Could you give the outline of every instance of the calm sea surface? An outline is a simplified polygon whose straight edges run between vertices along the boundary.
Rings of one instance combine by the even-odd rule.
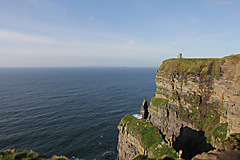
[[[60,155],[64,155],[70,158],[99,159],[116,159],[117,151],[118,131],[117,126],[123,116],[127,114],[139,114],[141,105],[144,98],[149,101],[154,96],[155,90],[155,79],[156,69],[128,69],[106,68],[0,68],[0,150],[16,148],[18,150],[32,150],[41,154],[47,154],[47,156]]]

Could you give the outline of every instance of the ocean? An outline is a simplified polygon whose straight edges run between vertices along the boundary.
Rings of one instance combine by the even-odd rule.
[[[12,149],[21,150],[32,150],[40,154],[45,154],[50,157],[54,155],[64,155],[71,159],[78,158],[102,160],[105,159],[115,159],[117,155],[118,130],[117,127],[122,117],[128,114],[140,114],[140,108],[144,97],[149,102],[154,95],[156,88],[155,81],[156,69],[140,69],[118,68],[0,68],[0,150]]]

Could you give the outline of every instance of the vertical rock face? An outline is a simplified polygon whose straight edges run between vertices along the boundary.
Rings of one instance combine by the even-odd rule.
[[[225,57],[220,62],[220,64],[222,73],[222,77],[218,79],[214,79],[213,88],[213,93],[211,97],[213,99],[219,100],[221,99],[223,103],[223,106],[221,111],[222,115],[220,119],[221,123],[228,123],[228,135],[231,133],[240,133],[240,62],[238,58],[238,61],[234,59]],[[240,56],[240,55],[234,55],[239,58]]]
[[[156,79],[157,90],[156,95],[152,99],[148,110],[150,114],[148,118],[152,124],[158,127],[165,137],[165,141],[169,141],[169,137],[173,135],[174,145],[177,150],[182,149],[184,157],[188,159],[195,154],[212,149],[212,146],[219,148],[222,142],[226,138],[229,133],[240,133],[240,60],[240,55],[232,55],[221,59],[171,59],[164,61],[157,72]],[[190,156],[189,153],[183,144],[188,144],[190,148],[194,148],[196,149]],[[193,132],[189,132],[190,128]],[[199,147],[195,147],[197,143]]]
[[[175,150],[171,147],[168,146],[164,141],[161,134],[159,133],[159,129],[151,124],[148,120],[142,119],[137,119],[131,115],[125,115],[127,116],[123,117],[119,125],[118,126],[119,132],[118,151],[118,155],[117,159],[120,160],[127,160],[132,159],[139,155],[143,155],[146,157],[156,159],[162,159],[162,157],[167,156],[171,158],[176,158],[178,157]]]
[[[125,116],[120,123],[118,127],[119,131],[118,153],[118,159],[132,159],[138,155],[150,158],[161,159],[165,155],[176,159],[177,152],[181,153],[181,157],[185,159],[190,159],[199,154],[210,151],[215,148],[226,148],[231,147],[239,150],[240,138],[240,54],[225,57],[221,59],[214,58],[206,59],[171,59],[164,61],[157,71],[156,80],[157,87],[155,96],[151,99],[149,108],[145,99],[141,108],[142,119],[138,120],[129,115]],[[226,139],[229,135],[231,137]]]
[[[140,112],[142,115],[142,119],[147,119],[148,115],[148,108],[147,101],[148,100],[144,99],[142,104]]]
[[[118,148],[118,160],[125,160],[132,159],[137,155],[141,154],[145,155],[147,152],[141,145],[139,140],[138,139],[133,137],[127,130],[127,127],[125,123],[123,126],[118,126],[119,131],[119,135],[118,139],[119,139],[117,150]]]

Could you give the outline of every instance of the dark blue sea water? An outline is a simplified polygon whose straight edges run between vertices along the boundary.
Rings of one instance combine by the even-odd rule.
[[[131,69],[109,68],[0,68],[0,150],[16,148],[18,150],[32,150],[41,154],[47,154],[47,156],[60,155],[64,155],[69,158],[100,159],[116,159],[117,151],[118,131],[117,126],[123,116],[127,114],[139,114],[140,108],[144,97],[149,101],[155,92],[155,77],[156,69]]]

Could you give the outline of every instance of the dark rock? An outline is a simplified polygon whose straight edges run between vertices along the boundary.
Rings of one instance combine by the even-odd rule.
[[[147,119],[148,115],[148,106],[147,101],[148,100],[144,99],[142,104],[140,112],[142,115],[142,119]]]
[[[205,152],[194,157],[192,160],[239,160],[240,158],[240,150],[237,149],[233,150],[215,149],[217,150],[210,151],[207,153]]]

